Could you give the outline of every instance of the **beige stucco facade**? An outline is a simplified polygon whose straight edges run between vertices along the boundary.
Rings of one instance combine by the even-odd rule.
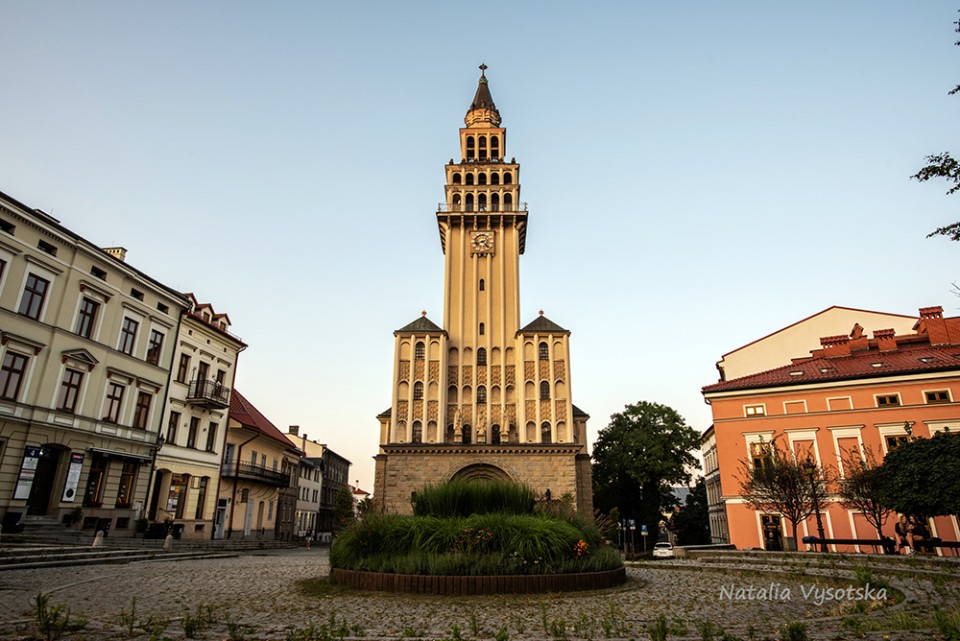
[[[380,415],[380,450],[376,460],[374,499],[379,509],[399,513],[411,512],[410,495],[425,484],[461,477],[496,477],[527,484],[542,495],[557,498],[569,493],[581,511],[592,512],[590,462],[586,444],[586,415],[572,404],[569,343],[570,332],[541,315],[525,326],[520,325],[519,259],[525,248],[528,219],[527,205],[520,202],[519,163],[505,161],[506,133],[483,76],[459,134],[461,161],[445,165],[445,199],[436,213],[444,262],[445,289],[442,328],[424,316],[395,332],[393,399],[390,410]]]
[[[162,422],[163,443],[157,454],[148,512],[149,519],[154,522],[172,522],[183,526],[183,538],[201,539],[220,538],[224,535],[225,506],[218,507],[218,490],[231,390],[234,380],[238,355],[247,345],[229,332],[230,322],[226,314],[217,314],[209,304],[201,304],[190,294],[191,308],[184,316],[177,336],[172,375]]]
[[[133,533],[133,522],[143,512],[181,312],[190,304],[185,297],[126,264],[124,249],[103,250],[69,230],[53,218],[0,193],[0,471],[0,510],[8,527],[20,516],[59,519],[80,507],[82,528],[109,528],[115,537]]]

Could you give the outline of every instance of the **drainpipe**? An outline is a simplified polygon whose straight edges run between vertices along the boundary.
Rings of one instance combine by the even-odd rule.
[[[146,515],[151,514],[152,486],[155,474],[156,458],[164,442],[164,438],[162,434],[164,412],[161,410],[158,427],[156,443],[152,449],[152,453],[147,490],[144,503],[145,507]],[[176,337],[178,337],[182,323],[183,316],[186,312],[186,309],[181,309],[177,322],[174,338],[174,348],[171,353],[171,361],[169,366],[167,379],[162,398],[166,400],[162,406],[167,407],[170,384],[173,375],[172,370],[174,364],[173,359],[177,352],[177,346],[179,342]]]

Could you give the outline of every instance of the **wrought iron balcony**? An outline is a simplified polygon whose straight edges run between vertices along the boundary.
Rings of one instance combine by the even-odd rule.
[[[273,485],[279,487],[288,487],[290,484],[290,474],[247,463],[230,462],[223,466],[221,476],[225,478],[235,478],[262,482],[266,484]]]
[[[199,405],[208,409],[225,408],[229,405],[230,393],[230,389],[224,386],[216,380],[195,379],[189,383],[189,387],[187,395],[187,402],[195,405]]]

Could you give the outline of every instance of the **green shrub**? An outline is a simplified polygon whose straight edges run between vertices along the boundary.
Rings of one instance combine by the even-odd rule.
[[[413,503],[414,515],[421,516],[450,517],[466,517],[476,514],[500,513],[509,514],[532,514],[535,506],[535,493],[527,486],[507,481],[485,480],[454,480],[445,483],[428,485],[417,491]]]

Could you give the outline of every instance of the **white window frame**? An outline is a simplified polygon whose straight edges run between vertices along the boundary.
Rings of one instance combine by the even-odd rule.
[[[935,388],[922,390],[921,392],[923,396],[924,404],[931,405],[937,405],[951,403],[953,402],[953,397],[952,390],[948,387],[943,388]],[[948,397],[948,401],[940,401],[931,403],[927,398],[927,393],[933,393],[936,392],[946,392]]]
[[[903,407],[903,400],[900,392],[888,392],[884,393],[878,393],[873,395],[874,399],[874,407],[881,409],[891,407]],[[889,396],[896,396],[898,401],[897,405],[879,405],[879,397],[887,397]]]
[[[767,416],[766,407],[766,403],[752,403],[750,404],[744,404],[743,409],[744,417]],[[753,409],[756,408],[760,408],[762,412],[758,413],[750,413],[749,409]]]
[[[909,436],[902,422],[891,424],[878,424],[876,425],[882,448],[884,457],[889,453],[886,440],[890,436]]]
[[[833,447],[837,460],[837,465],[839,473],[841,479],[845,477],[845,471],[843,465],[843,452],[840,451],[839,443],[839,439],[844,438],[856,438],[858,442],[858,446],[861,458],[864,459],[866,455],[862,437],[862,432],[864,425],[850,426],[832,427],[828,428],[831,434],[833,442]]]
[[[804,414],[809,413],[806,399],[792,399],[788,400],[783,400],[783,415],[791,415]],[[791,413],[787,411],[787,406],[791,404],[797,404],[802,402],[803,411],[798,413]]]
[[[15,307],[13,311],[18,311],[25,295],[25,288],[27,281],[31,275],[42,277],[49,282],[48,288],[44,295],[44,299],[36,319],[25,317],[36,322],[44,323],[46,315],[50,302],[54,295],[54,288],[56,284],[56,280],[61,271],[56,271],[35,260],[30,260],[32,256],[24,256],[27,260],[28,264],[24,270]]]
[[[835,397],[830,397],[826,398],[827,410],[829,412],[850,411],[854,409],[853,400],[851,396],[837,396]],[[849,408],[839,409],[835,409],[831,408],[831,401],[839,401],[841,400],[845,400],[849,402]]]

